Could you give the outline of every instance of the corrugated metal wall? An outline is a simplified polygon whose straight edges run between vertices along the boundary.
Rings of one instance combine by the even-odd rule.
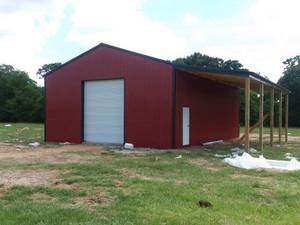
[[[176,76],[176,147],[182,147],[182,107],[185,106],[190,107],[190,145],[197,145],[209,141],[222,139],[224,140],[234,138],[239,136],[239,103],[240,105],[239,96],[239,88],[237,88],[222,84],[194,76],[184,72],[177,71]]]
[[[172,147],[172,67],[171,65],[152,60],[108,47],[99,47],[46,77],[46,141],[67,141],[77,143],[82,141],[82,80],[94,80],[124,78],[125,86],[125,113],[124,117],[125,127],[125,141],[143,147],[169,148]]]

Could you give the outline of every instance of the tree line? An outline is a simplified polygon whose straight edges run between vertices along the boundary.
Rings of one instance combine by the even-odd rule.
[[[10,65],[1,64],[0,67],[0,121],[11,122],[44,122],[44,87],[38,86],[36,82],[29,77],[28,73],[17,69]],[[278,84],[290,90],[291,92],[289,99],[289,126],[300,126],[300,98],[300,55],[288,59],[283,62],[285,66],[282,77],[278,80]],[[237,60],[224,60],[217,57],[213,57],[199,53],[195,53],[183,58],[178,58],[172,63],[183,65],[196,66],[209,69],[219,69],[239,71],[249,71]],[[257,93],[252,91],[250,95],[251,103],[251,115],[250,120],[252,125],[259,120],[259,97]],[[51,64],[46,64],[39,68],[36,74],[39,78],[43,78],[47,73],[61,65],[61,63],[49,63]],[[244,126],[244,90],[240,89],[240,124]],[[270,97],[269,93],[266,93],[264,99],[264,106],[266,113],[270,108]],[[278,99],[275,99],[275,117],[278,118]],[[275,125],[277,125],[278,120],[275,119]],[[265,124],[268,125],[268,119]]]
[[[2,64],[0,67],[0,121],[7,122],[44,122],[44,88],[37,85],[36,81],[32,80],[26,72],[17,69],[10,65]],[[61,63],[53,63],[51,64],[47,64],[43,66],[37,71],[37,75],[42,78],[46,73],[59,66]]]

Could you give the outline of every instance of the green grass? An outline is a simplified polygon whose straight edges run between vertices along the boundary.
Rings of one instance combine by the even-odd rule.
[[[44,142],[44,128],[43,124],[31,123],[4,123],[0,122],[0,142],[4,142],[26,144],[33,142],[37,142],[42,143]],[[5,124],[11,124],[11,126],[6,128]]]
[[[8,123],[12,125],[10,126],[12,127],[5,127],[6,123],[0,122],[0,142],[17,143],[22,143],[26,144],[37,141],[37,142],[42,143],[44,142],[44,128],[43,124],[33,123]],[[288,130],[290,136],[300,136],[300,128],[296,128],[292,127]],[[268,127],[264,127],[264,133],[267,134],[270,132]],[[274,128],[274,134],[277,135],[278,133],[278,128]],[[244,127],[240,127],[240,133],[242,134],[244,131]],[[253,132],[258,134],[259,130],[260,129],[256,128]]]
[[[294,136],[300,136],[300,128],[292,127],[291,127],[287,129],[289,130],[288,131],[289,135]],[[268,127],[264,127],[264,134],[269,134],[270,132],[270,128]],[[277,135],[278,135],[278,127],[274,127],[274,134]],[[243,134],[245,129],[244,127],[240,127],[240,133]],[[251,133],[257,133],[258,135],[259,131],[259,128],[257,128]],[[284,135],[284,126],[282,129],[282,135]]]
[[[267,171],[248,171],[236,169],[223,165],[221,161],[212,156],[217,152],[228,152],[228,146],[221,149],[212,149],[197,151],[182,151],[183,158],[179,160],[174,159],[178,153],[174,152],[153,154],[136,157],[118,154],[103,156],[92,163],[58,165],[51,168],[60,170],[63,182],[80,187],[81,191],[43,187],[29,187],[17,186],[9,190],[0,200],[0,218],[3,224],[25,224],[54,224],[169,224],[296,224],[299,220],[300,194],[299,190],[300,180],[300,172],[278,173]],[[71,205],[75,197],[85,196],[88,191],[100,189],[113,199],[111,203],[105,206],[98,205],[93,208],[84,205],[78,206]],[[30,196],[35,193],[44,193],[58,200],[53,202],[40,202],[31,200]],[[275,156],[282,159],[284,151],[267,149],[264,153],[268,156]],[[207,200],[213,204],[213,208],[201,208],[196,205],[198,200]],[[123,170],[134,171],[135,176],[124,176],[121,172]],[[292,150],[294,154],[300,157],[299,152]],[[122,182],[122,186],[116,186],[117,181]]]
[[[98,155],[87,152],[79,152],[73,153],[83,157],[91,155],[95,158],[90,162],[56,164],[42,163],[30,163],[26,164],[6,162],[5,167],[0,167],[2,171],[26,170],[39,169],[59,171],[59,178],[64,185],[63,187],[47,186],[15,186],[5,191],[0,186],[0,223],[9,225],[30,224],[85,224],[136,225],[149,224],[153,225],[162,224],[182,225],[215,224],[286,224],[299,224],[300,218],[299,210],[300,206],[300,172],[276,172],[260,170],[246,170],[238,169],[227,166],[218,158],[214,157],[215,153],[223,154],[228,153],[233,146],[219,145],[204,148],[196,147],[181,151],[158,152],[140,155],[115,153],[108,151]],[[300,158],[300,143],[294,142],[279,148],[270,148],[268,145],[262,153],[267,158],[284,159],[284,153],[289,152]],[[104,199],[92,205],[78,200],[87,198],[87,196],[96,197],[100,194]],[[213,204],[213,208],[202,208],[197,205],[198,200],[206,200]],[[34,194],[42,194],[48,196],[51,201],[38,200],[33,198]],[[174,159],[178,154],[182,154],[182,159]]]

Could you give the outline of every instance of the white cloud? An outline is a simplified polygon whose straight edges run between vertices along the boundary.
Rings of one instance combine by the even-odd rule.
[[[63,7],[61,7],[62,1],[46,1],[48,0],[40,1],[18,1],[1,1],[0,6],[0,63],[11,64],[20,69],[29,72],[32,78],[36,78],[35,74],[39,66],[46,62],[46,59],[41,58],[41,52],[49,37],[55,34],[55,33],[59,27],[60,22],[63,15]]]
[[[186,13],[183,18],[183,25],[188,26],[190,26],[197,25],[199,22],[200,21],[198,16],[196,16],[190,13]]]
[[[77,0],[43,0],[39,1],[31,0],[1,0],[0,5],[0,63],[11,64],[34,75],[38,67],[50,60],[41,57],[45,46],[50,37],[56,34],[63,21],[65,5],[72,6],[70,33],[66,36],[66,41],[72,41],[80,44],[88,48],[99,43],[103,42],[165,59],[172,59],[190,54],[195,51],[199,51],[203,53],[228,59],[237,59],[248,68],[268,76],[274,81],[278,79],[283,69],[282,61],[300,53],[299,41],[300,37],[300,28],[298,30],[300,1],[296,0],[275,1],[267,0],[254,0],[249,8],[239,15],[228,18],[217,18],[213,20],[207,20],[201,15],[194,15],[188,12],[183,12],[182,17],[177,20],[178,24],[165,24],[161,21],[157,21],[146,16],[143,7],[144,0],[129,0],[125,1],[115,0],[91,0],[87,1]]]
[[[185,40],[179,37],[176,32],[171,30],[168,26],[164,25],[145,16],[142,10],[143,1],[139,0],[120,1],[116,0],[107,1],[103,0],[95,1],[91,4],[86,4],[84,1],[76,0],[72,2],[74,13],[72,17],[73,26],[68,36],[68,40],[76,41],[87,46],[91,46],[103,42],[147,54],[167,59],[186,54],[188,48]]]
[[[234,59],[237,59],[248,68],[267,76],[274,81],[278,80],[282,73],[283,69],[282,61],[289,57],[292,57],[300,53],[300,47],[299,43],[300,37],[300,30],[298,29],[300,18],[298,11],[300,7],[300,1],[294,0],[277,1],[265,0],[255,0],[252,4],[249,10],[244,12],[242,17],[236,17],[231,20],[227,20],[223,21],[219,20],[203,22],[193,29],[199,32],[207,32],[207,42],[198,45],[198,51],[215,56]]]
[[[190,36],[192,40],[197,41],[203,42],[207,41],[207,34],[203,32],[195,31],[196,32],[191,32],[191,36]]]

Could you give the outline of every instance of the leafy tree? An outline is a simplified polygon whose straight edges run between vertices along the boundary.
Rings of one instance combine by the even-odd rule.
[[[259,97],[257,93],[252,91],[250,93],[250,100],[251,104],[250,111],[250,125],[252,125],[256,123],[258,121],[259,117]],[[244,114],[245,116],[245,93],[244,89],[241,89],[240,92],[240,125],[244,125],[245,119]]]
[[[29,78],[27,73],[16,69],[12,66],[8,65],[0,65],[0,121],[12,121],[16,122],[20,121],[27,122],[39,122],[43,121],[44,109],[44,94],[43,87],[38,87],[35,81]]]
[[[47,73],[57,68],[63,64],[59,62],[54,63],[45,64],[40,68],[38,69],[37,74],[40,77],[38,78],[43,78]]]
[[[199,67],[210,69],[215,69],[234,70],[238,70],[247,71],[247,69],[243,68],[243,65],[237,60],[224,60],[220,58],[214,57],[199,53],[196,52],[191,55],[184,58],[179,58],[173,61],[173,63],[180,65],[198,66]]]
[[[300,116],[299,118],[300,112],[300,55],[298,55],[292,58],[289,58],[282,63],[285,65],[284,73],[283,71],[283,76],[279,79],[278,84],[290,90],[291,92],[289,96],[289,124],[292,126],[300,126]]]

